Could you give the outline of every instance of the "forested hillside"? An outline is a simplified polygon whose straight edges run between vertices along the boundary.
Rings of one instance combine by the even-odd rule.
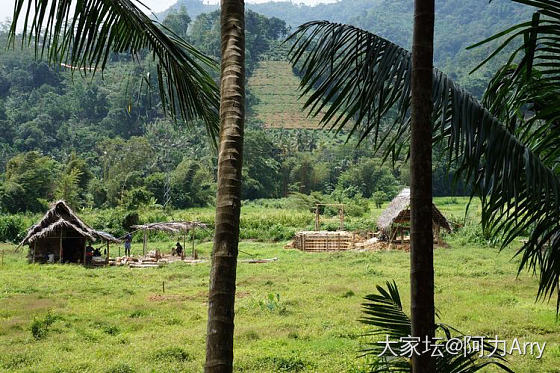
[[[9,212],[40,211],[54,198],[64,198],[76,207],[121,207],[133,210],[137,205],[153,203],[178,208],[213,204],[216,160],[202,126],[196,123],[190,127],[172,122],[163,115],[157,92],[156,72],[149,56],[140,56],[139,62],[126,55],[112,55],[106,72],[83,78],[80,73],[35,60],[33,50],[4,50],[0,55],[0,128],[4,134],[0,140],[0,209]],[[319,131],[300,128],[317,128],[317,122],[306,118],[297,104],[297,81],[285,59],[287,47],[280,44],[289,32],[289,26],[309,19],[324,18],[355,23],[404,44],[409,43],[410,33],[411,1],[346,1],[311,8],[284,3],[271,3],[249,6],[279,17],[265,17],[251,10],[247,11],[248,124],[246,146],[244,199],[283,197],[291,193],[314,194],[313,200],[335,201],[367,199],[378,192],[378,198],[388,198],[409,181],[406,167],[382,165],[367,142],[357,149],[355,140]],[[486,84],[488,70],[469,77],[466,67],[481,60],[480,53],[459,52],[467,45],[521,19],[527,12],[500,0],[489,5],[483,0],[477,0],[464,4],[452,0],[439,3],[438,43],[440,60],[445,70],[479,95]],[[219,59],[219,11],[199,14],[212,8],[194,0],[190,0],[166,12],[162,20],[165,25],[214,58]],[[452,193],[444,162],[434,165],[434,188],[437,195]],[[464,30],[476,27],[476,32],[455,32],[457,22],[464,24]],[[6,34],[1,33],[0,42],[6,45]],[[300,129],[296,130],[264,129],[268,127]]]
[[[467,47],[490,36],[502,31],[515,24],[530,19],[531,8],[513,3],[509,0],[495,0],[490,3],[486,0],[436,0],[436,20],[434,60],[436,66],[478,97],[482,95],[488,81],[495,70],[494,66],[504,61],[498,58],[491,64],[470,76],[470,71],[486,57],[495,44],[467,51]],[[314,20],[326,20],[354,25],[380,35],[409,49],[411,48],[413,0],[342,0],[336,3],[313,6],[298,5],[288,1],[257,4],[246,3],[247,8],[264,15],[280,18],[293,28],[303,23]],[[190,15],[217,9],[217,5],[202,4],[202,0],[180,0],[173,8],[185,6]]]
[[[196,123],[190,128],[181,123],[175,124],[163,115],[157,93],[146,88],[148,81],[154,89],[156,72],[149,56],[141,56],[138,62],[125,55],[113,55],[106,71],[101,75],[83,77],[77,72],[35,60],[33,49],[3,51],[0,55],[0,127],[3,132],[0,142],[0,208],[5,212],[43,211],[49,201],[62,197],[75,207],[120,207],[125,210],[133,210],[141,205],[158,204],[176,208],[212,205],[215,193],[215,152],[209,144],[203,126]],[[361,198],[369,198],[378,190],[385,199],[397,192],[399,185],[407,184],[407,174],[384,165],[375,157],[370,146],[356,147],[356,141],[346,142],[346,135],[335,136],[321,131],[307,130],[264,130],[265,123],[250,111],[252,107],[258,108],[260,98],[266,101],[266,92],[251,93],[251,86],[248,93],[249,121],[246,136],[244,199],[283,197],[291,193],[300,193],[303,203],[319,200],[353,200],[357,207]],[[247,59],[249,78],[260,60],[281,60],[287,50],[278,46],[287,33],[284,21],[247,11]],[[182,35],[208,54],[217,58],[219,54],[218,12],[203,14],[194,20],[182,9],[169,13],[164,23],[175,32]],[[297,78],[292,75],[288,64],[283,61],[285,72],[292,77],[294,91],[297,85]],[[1,42],[6,44],[6,34],[1,34]],[[311,200],[302,197],[315,192]]]

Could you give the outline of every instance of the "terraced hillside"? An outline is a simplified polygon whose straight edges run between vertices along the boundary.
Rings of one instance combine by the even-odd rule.
[[[299,128],[308,129],[316,129],[320,128],[318,119],[308,118],[306,114],[302,109],[304,99],[299,99],[299,79],[293,72],[290,63],[286,61],[262,61],[254,72],[252,76],[249,80],[249,88],[253,94],[258,98],[259,102],[252,107],[253,111],[252,118],[262,121],[267,128],[282,128],[295,129]]]

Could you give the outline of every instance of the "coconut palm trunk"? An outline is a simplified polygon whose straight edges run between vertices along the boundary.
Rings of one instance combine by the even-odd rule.
[[[411,98],[412,109],[411,116],[411,133],[410,156],[411,180],[411,268],[410,272],[411,288],[411,306],[412,336],[424,339],[434,337],[435,326],[434,311],[434,280],[433,257],[432,212],[432,136],[431,123],[433,103],[432,98],[434,12],[434,0],[415,0],[412,57]],[[412,356],[412,373],[422,373],[435,372],[435,365],[430,352]]]
[[[221,0],[221,45],[222,49],[221,74],[220,125],[218,163],[218,186],[216,202],[215,232],[209,290],[206,356],[205,372],[232,372],[233,360],[234,307],[236,284],[236,270],[238,251],[240,213],[243,141],[245,108],[244,109],[245,93],[244,89],[245,69],[244,0]]]

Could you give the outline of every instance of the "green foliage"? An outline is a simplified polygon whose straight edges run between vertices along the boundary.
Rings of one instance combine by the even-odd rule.
[[[298,372],[305,371],[311,365],[300,358],[293,356],[285,357],[271,356],[269,357],[264,357],[260,358],[253,364],[253,368],[261,371],[266,370],[277,372]]]
[[[186,362],[192,360],[192,356],[187,352],[183,349],[179,347],[168,347],[161,349],[157,350],[154,354],[154,359],[164,362],[174,361],[181,362]]]
[[[135,210],[142,206],[153,205],[155,201],[153,194],[144,187],[136,187],[125,191],[122,196],[119,204],[127,210]]]
[[[375,191],[372,196],[375,204],[376,206],[376,208],[381,208],[383,202],[387,201],[388,197],[386,193],[380,190]]]
[[[28,226],[26,220],[20,215],[0,215],[0,242],[11,242],[16,243],[22,239]]]
[[[380,190],[385,193],[391,198],[395,196],[398,192],[398,182],[387,166],[383,166],[377,159],[364,159],[354,167],[342,173],[338,180],[337,188],[345,189],[351,186],[357,186],[360,193],[367,198],[371,197],[375,190]]]
[[[60,175],[57,181],[57,187],[55,193],[56,199],[61,199],[65,201],[73,208],[78,208],[80,203],[79,198],[81,188],[80,187],[80,180],[82,173],[78,168],[72,168],[68,173],[64,172]]]
[[[42,318],[35,318],[30,326],[30,330],[34,338],[38,340],[47,336],[50,326],[57,320],[61,317],[53,315],[50,311]]]
[[[377,285],[378,294],[370,294],[365,297],[365,301],[362,305],[364,314],[360,320],[363,324],[376,328],[367,333],[367,337],[383,337],[394,343],[391,347],[392,351],[400,352],[405,350],[405,342],[400,339],[410,337],[411,333],[411,321],[404,311],[398,288],[395,282],[386,282],[386,289]],[[441,354],[432,355],[435,363],[435,371],[439,373],[455,372],[460,373],[473,373],[481,370],[488,366],[493,366],[507,372],[513,372],[506,366],[505,351],[484,341],[481,349],[485,354],[496,353],[491,357],[481,357],[479,350],[471,351],[466,351],[462,354],[454,354],[441,350]],[[369,372],[374,373],[389,372],[411,372],[410,358],[405,356],[394,356],[388,351],[384,351],[386,344],[375,341],[368,343],[368,347],[363,351],[365,356],[373,357],[373,362],[370,366]],[[452,327],[439,323],[436,327],[436,333],[440,339],[438,343],[445,345],[445,341],[455,338],[461,339],[464,335]]]
[[[45,209],[45,205],[44,200],[49,199],[53,197],[55,175],[59,165],[49,157],[43,156],[37,152],[33,151],[20,154],[10,159],[6,166],[5,180],[0,190],[0,200],[2,209],[11,213],[23,211],[30,211],[37,212]]]
[[[260,308],[269,312],[281,314],[286,314],[287,310],[286,306],[280,300],[280,295],[278,294],[269,293],[267,297],[264,301],[260,299],[259,304]]]
[[[170,10],[167,14],[163,22],[164,26],[169,29],[176,35],[182,38],[186,38],[187,34],[188,27],[191,21],[191,19],[187,13],[187,9],[183,6],[179,7],[180,8]]]

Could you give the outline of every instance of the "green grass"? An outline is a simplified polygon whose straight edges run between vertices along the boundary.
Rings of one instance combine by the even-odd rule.
[[[119,267],[87,269],[77,265],[28,265],[22,253],[12,253],[13,245],[0,245],[5,252],[4,265],[0,267],[0,372],[197,372],[203,370],[209,263],[194,265],[175,263],[158,269],[134,269]],[[313,223],[313,215],[309,212],[282,207],[281,201],[269,201],[266,207],[248,203],[242,210],[241,236],[249,239],[240,244],[240,257],[279,258],[278,262],[262,264],[240,263],[238,269],[236,310],[235,369],[240,372],[363,372],[367,361],[358,357],[360,350],[368,340],[360,336],[367,330],[358,322],[362,298],[389,279],[397,281],[407,311],[409,306],[409,255],[403,252],[355,252],[312,254],[283,249],[285,242],[258,242],[254,239],[267,240],[269,233],[278,227],[284,230],[305,228]],[[470,335],[487,335],[510,339],[517,337],[524,341],[548,342],[545,353],[541,361],[529,356],[510,357],[511,366],[518,372],[560,372],[560,329],[556,321],[554,304],[534,303],[537,281],[524,272],[517,278],[517,260],[512,260],[516,248],[509,248],[499,253],[496,249],[473,243],[463,232],[446,238],[451,247],[435,251],[436,285],[436,302],[443,321]],[[445,197],[434,200],[445,215],[458,222],[464,217],[466,198]],[[213,209],[205,208],[173,212],[173,219],[192,219],[213,222]],[[348,225],[374,227],[375,220],[382,210],[373,208],[363,217],[348,218]],[[170,250],[176,237],[157,236],[150,240],[149,249]],[[211,242],[205,237],[196,244],[201,257],[209,257]],[[480,205],[474,200],[468,219],[476,222]],[[98,212],[84,212],[87,221],[96,221]],[[142,253],[142,243],[134,242],[132,253]],[[118,253],[117,246],[112,246],[112,254]]]
[[[86,269],[76,265],[27,265],[21,254],[7,253],[0,271],[0,371],[69,372],[198,372],[203,368],[209,264],[189,265],[179,263],[156,269],[133,269],[117,267]],[[357,357],[366,339],[360,336],[367,330],[358,322],[362,297],[387,280],[396,280],[408,309],[409,256],[403,252],[356,252],[313,254],[283,249],[283,243],[241,242],[241,257],[279,257],[276,263],[258,264],[239,263],[236,310],[235,367],[240,372],[304,371],[321,372],[362,372],[366,361]],[[511,260],[514,250],[509,248],[498,254],[495,249],[459,244],[457,239],[450,238],[450,248],[436,250],[435,257],[437,306],[444,321],[471,335],[496,335],[510,339],[517,337],[527,341],[549,342],[543,359],[515,356],[509,360],[517,372],[559,372],[560,360],[560,331],[555,320],[555,307],[551,304],[534,303],[536,280],[524,274],[516,278],[517,262]],[[203,256],[208,256],[212,244],[204,243],[197,246]],[[141,251],[141,244],[133,244],[135,252]],[[33,325],[40,328],[40,333],[33,333]],[[157,245],[172,245],[171,240]]]

